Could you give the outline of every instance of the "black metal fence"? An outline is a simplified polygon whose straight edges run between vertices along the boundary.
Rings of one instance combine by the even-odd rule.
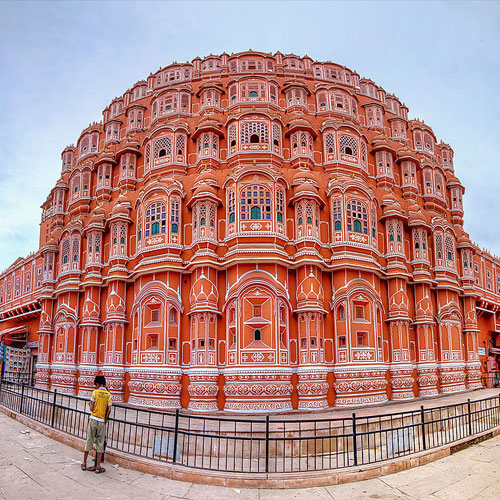
[[[161,412],[114,405],[107,427],[107,448],[147,458],[194,468],[243,473],[281,473],[341,469],[350,466],[358,466],[380,462],[446,445],[500,426],[500,396],[452,405],[418,410],[372,416],[359,416],[354,413],[348,418],[318,418],[304,419],[303,416],[237,418],[186,414],[179,412]],[[24,384],[3,380],[0,384],[0,404],[32,419],[74,436],[85,438],[88,419],[88,399],[40,389]]]

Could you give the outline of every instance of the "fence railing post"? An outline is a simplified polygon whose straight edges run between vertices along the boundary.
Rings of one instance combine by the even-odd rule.
[[[51,427],[54,427],[55,419],[56,397],[57,399],[57,389],[55,389],[53,395],[52,408],[51,423]]]
[[[19,413],[23,414],[22,413],[24,398],[25,384],[22,384],[21,395],[19,410]]]
[[[471,403],[470,398],[467,399],[468,415],[468,421],[469,435],[472,435],[472,424],[471,407]]]
[[[268,473],[269,471],[269,442],[270,426],[270,422],[269,415],[267,415],[266,418],[266,427],[265,448],[265,472]]]
[[[425,406],[421,405],[420,414],[421,412],[421,423],[422,435],[423,449],[426,450],[426,444],[425,425],[425,416],[424,407]]]
[[[356,416],[354,412],[352,415],[353,436],[353,453],[354,465],[357,466],[358,464],[358,460],[357,439],[356,418]]]
[[[173,463],[176,463],[177,453],[178,438],[179,422],[179,409],[176,409],[175,418],[174,438],[173,455]]]

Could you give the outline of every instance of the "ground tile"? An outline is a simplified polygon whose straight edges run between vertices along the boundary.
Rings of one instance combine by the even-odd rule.
[[[474,475],[470,475],[470,476],[454,483],[445,488],[439,490],[434,493],[435,496],[443,500],[468,500],[475,495],[478,495],[483,490],[495,482],[495,479],[490,476]]]
[[[275,489],[273,490],[269,489],[260,491],[260,500],[326,500],[332,500],[332,498],[328,491],[325,488],[322,487],[318,488],[294,489]]]
[[[380,478],[343,484],[328,486],[325,488],[335,500],[352,500],[372,498],[376,498],[382,500],[391,500],[398,498],[401,500],[406,500],[412,498],[406,495],[405,495],[396,489],[383,482]]]
[[[258,500],[259,496],[259,491],[256,489],[251,489],[227,488],[219,486],[213,486],[197,484],[193,484],[184,496],[184,498],[192,500],[237,500]]]
[[[130,483],[135,486],[147,489],[149,491],[153,491],[174,497],[183,498],[190,488],[192,483],[178,481],[158,476],[149,475],[143,474]]]

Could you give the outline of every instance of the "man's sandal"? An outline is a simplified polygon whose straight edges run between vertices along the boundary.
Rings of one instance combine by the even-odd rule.
[[[89,471],[93,472],[97,469],[93,466],[89,466],[91,467],[87,467],[86,470]]]
[[[82,471],[86,471],[87,470],[87,466],[83,464],[81,464],[81,469]]]
[[[105,472],[105,468],[101,467],[100,467],[96,469],[95,468],[95,473],[98,474],[103,473]]]

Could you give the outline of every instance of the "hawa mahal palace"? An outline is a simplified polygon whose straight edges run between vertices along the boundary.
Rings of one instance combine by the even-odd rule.
[[[105,374],[115,401],[162,409],[186,408],[193,411],[264,412],[358,406],[480,388],[486,347],[494,346],[500,325],[500,262],[471,242],[463,227],[463,186],[454,174],[453,150],[422,121],[408,118],[408,108],[394,95],[343,66],[304,57],[248,51],[171,64],[139,82],[104,108],[102,121],[86,127],[74,144],[63,149],[61,175],[42,206],[39,251],[13,263],[0,277],[0,333],[4,342],[24,337],[36,374],[36,386],[88,397],[97,373]]]

